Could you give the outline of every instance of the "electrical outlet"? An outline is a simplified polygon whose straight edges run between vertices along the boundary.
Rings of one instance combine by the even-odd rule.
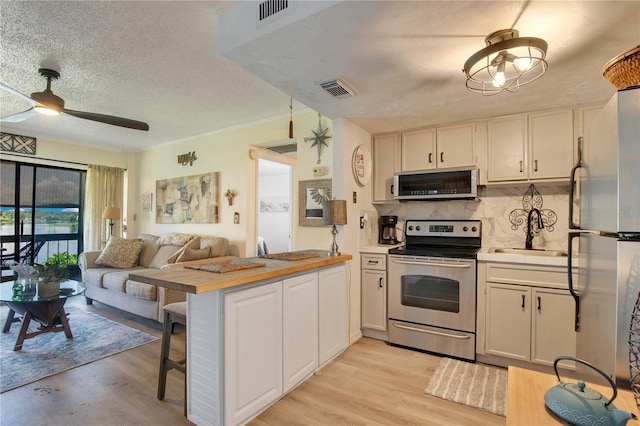
[[[235,224],[239,224],[240,223],[240,219],[239,214],[238,212],[235,212],[234,215],[233,223]]]
[[[315,166],[317,167],[313,167],[313,176],[315,177],[319,177],[323,176],[327,174],[327,168],[323,166]]]
[[[365,220],[364,216],[360,216],[360,229],[364,229],[365,225]]]

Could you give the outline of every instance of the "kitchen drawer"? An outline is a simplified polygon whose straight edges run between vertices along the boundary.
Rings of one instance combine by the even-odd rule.
[[[361,255],[361,268],[365,269],[386,270],[386,260],[387,256],[384,254],[373,254],[365,253]]]
[[[486,282],[494,282],[521,285],[568,289],[568,280],[566,267],[552,266],[531,265],[519,264],[515,265],[500,263],[487,263],[486,274]]]

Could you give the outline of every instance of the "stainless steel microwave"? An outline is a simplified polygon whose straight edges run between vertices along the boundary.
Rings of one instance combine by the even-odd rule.
[[[395,199],[402,200],[439,200],[462,199],[474,199],[478,197],[477,189],[479,177],[479,172],[476,167],[463,168],[438,169],[396,173],[394,177],[394,182],[392,192]]]

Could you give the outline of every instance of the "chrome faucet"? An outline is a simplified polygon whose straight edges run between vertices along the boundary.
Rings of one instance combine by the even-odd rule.
[[[534,230],[532,226],[533,214],[536,213],[537,215],[537,226],[538,230],[544,229],[544,225],[542,220],[542,216],[540,210],[536,208],[534,208],[529,211],[527,219],[527,233],[525,243],[525,249],[532,249],[532,242],[534,235]]]

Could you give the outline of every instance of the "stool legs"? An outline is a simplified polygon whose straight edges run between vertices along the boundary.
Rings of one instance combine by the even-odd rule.
[[[169,358],[171,334],[172,334],[176,322],[186,323],[183,318],[179,318],[184,321],[175,321],[175,318],[170,313],[165,311],[164,314],[164,319],[161,349],[161,357],[160,361],[158,385],[157,395],[157,399],[162,400],[165,395],[167,372],[172,369],[175,369],[185,374],[184,407],[184,413],[186,418],[187,413],[186,396],[186,359],[176,361]]]

